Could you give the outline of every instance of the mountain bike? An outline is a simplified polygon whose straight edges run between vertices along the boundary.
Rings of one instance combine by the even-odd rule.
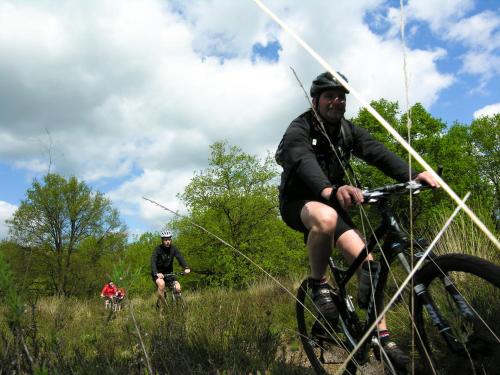
[[[111,308],[113,312],[121,311],[122,305],[122,304],[124,297],[122,296],[121,298],[117,296],[113,296],[111,300]]]
[[[413,295],[414,306],[408,309],[412,322],[417,352],[415,373],[432,374],[499,374],[500,365],[500,267],[477,257],[458,253],[437,256],[431,251],[424,264],[415,274],[408,290]],[[409,273],[413,264],[421,258],[429,245],[420,239],[410,241],[400,226],[393,211],[391,198],[408,193],[416,194],[428,187],[414,181],[385,186],[363,192],[365,203],[376,205],[381,218],[380,224],[374,231],[365,248],[347,269],[340,268],[330,257],[329,268],[334,284],[330,286],[332,297],[339,313],[338,325],[332,324],[322,317],[311,298],[312,281],[306,278],[297,291],[296,315],[300,337],[305,352],[316,374],[326,374],[334,371],[328,361],[330,352],[341,348],[347,352],[352,351],[376,318],[376,311],[382,311],[384,296],[393,261],[397,259],[402,263],[405,271]],[[348,291],[348,284],[369,253],[379,252],[383,259],[373,276],[373,292],[363,322]],[[370,350],[374,349],[375,357],[383,363],[384,373],[393,374],[405,374],[406,370],[396,368],[382,348],[375,329],[370,339],[365,341],[347,365],[344,374],[353,374],[368,361]],[[412,247],[416,250],[411,258],[410,251]]]
[[[105,296],[104,299],[104,303],[106,311],[108,309],[112,309],[113,301],[113,297],[111,296]]]
[[[167,301],[167,288],[170,289],[171,293],[171,301],[176,305],[183,306],[181,307],[185,306],[185,303],[182,296],[182,293],[180,292],[177,293],[174,288],[174,282],[176,281],[176,277],[179,276],[183,276],[186,274],[183,272],[176,272],[172,273],[164,274],[165,285],[165,289],[164,293],[165,301]]]

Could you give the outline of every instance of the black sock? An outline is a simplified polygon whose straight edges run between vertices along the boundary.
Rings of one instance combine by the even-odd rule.
[[[381,344],[384,345],[390,341],[390,335],[388,330],[381,330],[378,332],[378,336]]]

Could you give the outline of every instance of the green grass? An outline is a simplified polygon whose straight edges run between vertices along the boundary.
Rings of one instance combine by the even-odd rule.
[[[297,338],[293,297],[269,279],[265,278],[245,290],[210,289],[184,292],[186,307],[181,308],[170,305],[161,313],[155,308],[156,298],[151,289],[142,295],[131,295],[123,310],[113,315],[106,311],[101,300],[57,297],[41,297],[32,305],[25,305],[22,312],[16,304],[16,315],[8,304],[0,304],[0,373],[72,374],[146,374],[150,372],[157,374],[300,374],[311,373],[308,364],[303,360],[300,343]],[[462,252],[478,256],[499,263],[499,254],[465,217],[459,217],[448,230],[436,249],[438,253]],[[410,317],[402,302],[388,313],[388,321],[392,336],[406,345],[411,341]],[[303,276],[282,282],[294,295]],[[477,295],[484,304],[498,305],[498,301],[491,301],[489,295]],[[394,274],[402,281],[404,272],[394,267]],[[388,286],[388,293],[394,292],[396,286]],[[440,226],[441,221],[436,221],[436,229]],[[357,291],[349,290],[355,297]]]
[[[17,367],[23,373],[38,372],[87,374],[148,373],[150,368],[154,373],[165,374],[267,373],[295,373],[295,369],[280,358],[284,348],[295,329],[292,298],[280,288],[268,282],[262,282],[244,291],[220,290],[207,290],[200,292],[185,292],[185,309],[171,304],[160,313],[156,308],[156,296],[152,293],[142,296],[133,297],[127,301],[122,311],[110,315],[100,300],[81,300],[73,298],[49,297],[39,299],[35,306],[35,319],[25,312],[22,319],[23,335],[27,351],[16,345],[16,335],[4,324],[0,325],[1,338],[7,345],[0,349],[0,358],[9,360],[3,361],[0,370],[13,370]],[[2,316],[7,310],[0,309]],[[32,358],[32,365],[26,353]]]

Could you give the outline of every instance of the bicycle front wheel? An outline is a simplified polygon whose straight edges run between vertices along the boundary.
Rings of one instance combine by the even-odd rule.
[[[414,314],[416,329],[416,342],[425,371],[438,374],[498,374],[500,363],[500,267],[477,257],[461,254],[447,254],[433,259],[418,272],[416,277],[420,286],[424,286],[429,298],[427,302],[417,295]]]

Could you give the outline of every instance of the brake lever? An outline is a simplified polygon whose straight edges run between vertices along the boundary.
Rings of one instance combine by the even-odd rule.
[[[412,180],[407,183],[406,188],[411,191],[413,195],[420,193],[420,191],[423,187],[428,186],[425,182],[418,182],[414,180]]]
[[[364,190],[362,193],[366,203],[376,203],[379,199],[380,197],[384,195],[384,193],[380,191],[374,191]]]

